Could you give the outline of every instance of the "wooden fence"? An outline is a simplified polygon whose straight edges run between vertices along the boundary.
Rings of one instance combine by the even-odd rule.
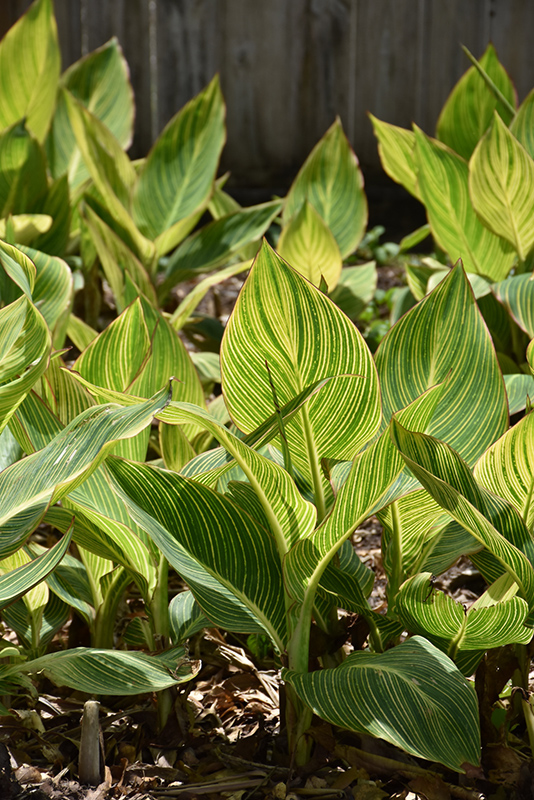
[[[532,55],[534,28],[534,0],[54,0],[64,67],[116,35],[121,43],[130,68],[137,104],[136,132],[132,155],[143,155],[168,119],[219,71],[228,109],[228,137],[223,167],[232,171],[235,186],[285,187],[315,143],[338,114],[368,176],[378,169],[376,145],[366,113],[368,109],[381,118],[406,127],[414,120],[428,132],[433,132],[439,110],[456,80],[468,66],[460,42],[480,56],[490,38],[516,84],[521,100],[534,85],[534,59]],[[0,0],[0,36],[30,5],[30,0]]]

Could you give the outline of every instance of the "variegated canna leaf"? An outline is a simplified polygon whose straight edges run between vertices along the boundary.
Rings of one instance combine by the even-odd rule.
[[[506,125],[510,123],[511,117],[509,109],[498,100],[476,68],[472,65],[457,83],[443,107],[438,120],[436,136],[461,156],[468,160],[472,154],[476,146],[490,125],[495,109]],[[507,73],[498,60],[494,46],[490,43],[478,63],[512,106],[516,105],[516,92]]]
[[[377,119],[373,115],[369,115],[372,123],[375,135],[378,140],[378,150],[383,168],[388,175],[396,182],[400,184],[417,199],[421,200],[417,179],[417,164],[414,153],[415,143],[415,136],[413,132],[390,124]]]
[[[534,532],[534,414],[530,413],[509,430],[482,455],[475,466],[474,473],[476,480],[492,492],[508,501],[519,513],[530,531]]]
[[[217,75],[206,88],[188,103],[166,126],[147,157],[132,198],[132,211],[134,220],[142,233],[152,241],[177,223],[189,217],[207,202],[210,195],[225,137],[224,115],[225,109]]]
[[[101,462],[119,440],[134,436],[150,424],[155,413],[163,408],[170,399],[170,392],[166,387],[151,399],[127,409],[110,406],[95,406],[82,413],[41,450],[10,466],[0,474],[0,555],[6,556],[17,550],[41,520],[49,504],[79,486]]]
[[[440,505],[489,551],[499,564],[502,572],[506,571],[519,586],[522,594],[529,607],[528,625],[534,614],[534,546],[527,527],[516,510],[505,500],[493,495],[476,482],[468,466],[450,446],[430,436],[409,431],[394,419],[391,430],[392,438],[407,465],[424,487]]]
[[[13,570],[3,573],[0,578],[0,609],[8,606],[46,578],[56,567],[60,563],[70,544],[72,533],[72,516],[71,518],[69,528],[60,541],[36,559]]]
[[[11,28],[0,43],[0,71],[2,88],[0,92],[0,130],[25,117],[28,128],[41,143],[45,138],[55,106],[56,89],[60,71],[61,57],[58,42],[57,29],[54,16],[52,0],[36,0],[22,17]]]
[[[128,148],[132,141],[134,113],[133,91],[129,80],[128,67],[116,38],[111,40],[74,63],[62,74],[60,83],[80,102],[85,106],[108,127],[124,149]],[[67,172],[71,188],[78,188],[89,176],[69,121],[67,109],[60,96],[46,145],[48,158],[53,176],[57,178]]]
[[[32,674],[41,672],[58,685],[65,685],[76,690],[98,695],[135,695],[140,693],[158,691],[192,679],[201,665],[189,661],[184,647],[178,647],[159,656],[150,656],[144,653],[81,647],[49,654],[27,662],[11,670]]]
[[[388,421],[397,409],[404,407],[432,385],[444,381],[445,385],[442,397],[429,429],[429,433],[449,443],[470,465],[505,431],[508,424],[506,394],[491,338],[477,306],[461,264],[458,263],[443,282],[429,295],[406,314],[386,335],[375,356],[381,383],[384,417]],[[483,428],[476,422],[484,418]],[[450,335],[451,329],[456,331],[455,337]]]
[[[115,458],[109,460],[107,466],[123,497],[134,520],[143,527],[173,567],[183,576],[205,614],[215,625],[238,632],[266,631],[279,651],[285,649],[286,631],[283,583],[279,557],[272,536],[230,500],[206,487],[171,472]]]
[[[419,128],[415,127],[415,156],[418,167],[418,184],[422,200],[425,204],[432,233],[438,243],[449,255],[453,263],[462,258],[466,271],[480,274],[492,281],[501,280],[507,276],[516,256],[514,248],[510,243],[485,227],[476,215],[470,200],[468,181],[468,165],[463,159],[443,144],[426,136]]]
[[[340,119],[338,117],[312,151],[297,175],[287,195],[283,216],[284,224],[288,223],[299,211],[306,200],[312,205],[331,231],[337,242],[343,259],[355,250],[363,236],[367,222],[368,213],[366,197],[363,188],[363,178],[356,156],[352,150],[343,130]]]
[[[445,655],[422,637],[416,636],[383,653],[357,652],[350,655],[340,667],[301,674],[284,670],[281,676],[314,712],[331,723],[359,732],[379,737],[416,756],[439,762],[456,771],[463,771],[465,762],[478,765],[480,756],[480,740],[477,699],[473,688]]]
[[[492,125],[475,149],[469,165],[469,183],[471,196],[474,207],[482,222],[495,233],[508,241],[517,252],[520,260],[524,262],[534,243],[534,232],[531,222],[534,211],[534,160],[509,130],[499,116],[495,113]]]
[[[335,378],[321,392],[320,402],[313,396],[298,416],[285,425],[285,432],[294,464],[313,481],[320,518],[325,514],[324,486],[319,464],[322,457],[349,459],[376,433],[380,420],[377,378],[371,356],[359,332],[333,303],[281,260],[268,245],[264,244],[241,293],[224,335],[221,351],[221,368],[223,392],[229,412],[238,427],[248,434],[271,415],[274,408],[273,386],[280,405],[284,405],[307,386],[320,379]],[[335,349],[331,346],[332,341],[339,343]]]
[[[314,285],[319,287],[323,278],[331,292],[337,284],[342,270],[342,260],[338,245],[331,231],[311,204],[306,199],[296,215],[284,226],[278,242],[277,250],[281,256]]]

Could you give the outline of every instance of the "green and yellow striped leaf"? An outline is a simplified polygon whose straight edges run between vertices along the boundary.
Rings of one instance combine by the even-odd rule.
[[[153,305],[157,305],[157,299],[155,290],[149,275],[141,262],[120,237],[93,210],[90,206],[86,205],[80,209],[80,215],[89,231],[103,270],[114,296],[118,312],[122,313],[129,303],[126,296],[127,287],[126,282],[127,275]]]
[[[300,602],[310,602],[326,568],[340,547],[364,520],[405,493],[407,483],[400,478],[404,467],[386,429],[377,440],[356,456],[347,479],[338,493],[332,512],[314,532],[295,545],[289,553],[284,563],[284,576],[288,592]],[[405,423],[422,430],[427,428],[441,396],[443,386],[435,386],[398,414]],[[360,613],[365,613],[365,605],[361,606]]]
[[[490,491],[508,501],[518,512],[531,532],[534,532],[534,414],[530,413],[509,430],[482,455],[475,466],[474,473],[476,480]]]
[[[280,560],[272,536],[230,500],[206,487],[173,473],[148,466],[113,458],[108,460],[107,466],[136,522],[143,527],[170,563],[185,580],[205,614],[213,623],[227,629],[240,632],[252,632],[259,629],[267,633],[280,651],[284,650],[286,639],[284,596]]]
[[[527,273],[522,275],[516,275],[509,278],[496,284],[492,287],[492,291],[508,312],[517,323],[530,337],[534,337],[534,281],[531,273]]]
[[[361,313],[374,297],[377,285],[377,275],[376,262],[372,261],[367,263],[352,267],[346,267],[342,270],[336,287],[330,294],[330,299],[350,318],[354,320],[358,318]]]
[[[400,184],[417,199],[421,201],[417,178],[417,165],[414,154],[415,142],[415,137],[412,131],[384,122],[369,114],[372,123],[375,135],[378,141],[378,151],[384,171],[396,182]]]
[[[252,262],[247,260],[246,262],[240,262],[218,270],[197,283],[188,293],[173,313],[170,319],[172,326],[177,332],[181,330],[198,305],[205,296],[211,287],[217,285],[227,279],[250,269]]]
[[[126,243],[146,266],[150,266],[154,258],[155,250],[153,243],[139,231],[130,213],[131,194],[137,181],[137,176],[134,168],[120,144],[104,124],[69,93],[66,89],[60,91],[60,102],[65,103],[70,123],[76,137],[76,141],[95,186],[102,197],[105,205],[123,235]]]
[[[171,631],[171,639],[174,644],[179,644],[210,625],[209,620],[205,617],[192,592],[188,591],[183,591],[174,597],[169,604],[169,615]]]
[[[381,383],[384,419],[388,421],[399,408],[403,408],[435,383],[445,382],[443,394],[430,426],[428,432],[453,446],[470,465],[506,430],[508,423],[506,392],[491,339],[475,300],[462,266],[459,262],[439,286],[405,315],[388,333],[378,349],[375,357]]]
[[[436,137],[468,161],[476,146],[490,125],[495,110],[507,125],[511,122],[510,110],[499,101],[477,69],[472,65],[460,79],[453,89],[441,111],[437,124]],[[506,98],[511,106],[516,107],[516,92],[507,73],[500,63],[493,45],[489,44],[479,62],[480,66]]]
[[[272,385],[276,393],[279,405],[284,405],[314,382],[326,378],[335,378],[320,392],[320,398],[312,397],[297,416],[284,425],[292,459],[305,476],[312,476],[318,503],[324,515],[324,489],[319,466],[321,458],[350,459],[376,433],[381,417],[376,372],[368,348],[356,328],[329,299],[291,268],[265,243],[258,256],[227,325],[221,348],[221,367],[223,394],[231,417],[241,430],[248,434],[270,416],[275,408]]]
[[[25,118],[27,127],[40,142],[44,140],[49,127],[55,104],[57,83],[60,71],[61,60],[52,0],[36,0],[27,11],[11,28],[0,43],[0,130],[9,126],[18,120]]]
[[[512,121],[509,126],[510,131],[526,150],[533,159],[534,157],[534,90],[532,90],[525,99],[518,109]]]
[[[330,292],[337,285],[342,269],[342,260],[338,245],[331,231],[318,213],[306,199],[300,209],[289,221],[284,227],[277,244],[277,250],[281,256],[314,285],[319,287],[323,278],[326,283]]]
[[[167,125],[149,153],[135,189],[132,202],[133,217],[141,232],[152,241],[178,222],[187,218],[208,201],[226,136],[224,123],[225,109],[218,79],[216,75],[208,86],[187,104]]]
[[[4,428],[20,404],[47,367],[51,346],[51,338],[49,330],[42,316],[24,295],[13,303],[0,310],[0,431]]]
[[[99,695],[134,695],[142,693],[158,691],[192,679],[201,665],[189,662],[184,647],[178,647],[161,656],[150,656],[144,653],[81,647],[49,654],[25,663],[12,669],[27,673],[41,673],[58,685],[65,685],[78,691]]]
[[[525,260],[534,243],[534,230],[531,223],[534,212],[534,160],[509,130],[499,116],[495,113],[492,125],[475,149],[469,165],[469,188],[474,208],[483,223],[491,230],[508,241],[516,250],[521,261]]]
[[[303,674],[284,670],[281,677],[318,716],[336,725],[383,739],[418,757],[440,762],[451,769],[463,772],[465,763],[478,764],[480,756],[480,740],[477,699],[474,689],[445,655],[422,637],[415,636],[385,653],[356,652],[350,655],[340,667]]]
[[[59,258],[31,248],[21,246],[22,251],[32,260],[36,268],[36,274],[33,292],[33,301],[38,307],[52,334],[55,348],[63,345],[68,321],[73,302],[74,290],[72,273],[66,262]]]
[[[486,548],[519,586],[522,595],[528,604],[530,618],[534,608],[534,545],[528,529],[518,512],[505,500],[492,494],[476,482],[468,466],[449,445],[425,434],[410,432],[394,419],[391,428],[392,438],[407,465],[424,487],[444,509]]]
[[[480,274],[492,281],[501,280],[507,276],[515,258],[515,248],[507,241],[489,230],[478,218],[473,208],[469,194],[468,166],[465,160],[441,143],[426,136],[419,128],[415,127],[415,156],[418,166],[418,183],[433,235],[438,243],[449,255],[453,263],[462,258],[467,272]]]
[[[150,424],[154,416],[170,399],[170,391],[166,388],[149,400],[127,409],[109,405],[94,406],[81,414],[52,439],[43,449],[12,465],[0,474],[0,554],[4,557],[16,551],[41,520],[49,504],[76,488],[92,473],[119,440],[134,436]]]
[[[429,572],[422,572],[406,581],[396,596],[393,610],[408,632],[424,636],[455,661],[461,654],[464,658],[469,651],[482,651],[511,644],[528,644],[532,637],[532,629],[523,624],[529,609],[523,598],[494,599],[493,603],[479,607],[473,605],[466,612],[463,605],[444,593],[433,589]]]
[[[510,415],[513,415],[525,409],[527,404],[527,398],[534,398],[534,376],[519,373],[507,374],[503,376],[506,388]]]
[[[69,529],[63,537],[52,547],[36,559],[13,570],[6,572],[2,571],[0,578],[0,609],[12,603],[45,579],[53,571],[63,558],[70,544],[72,533],[72,516]]]
[[[117,40],[114,36],[111,40],[74,63],[62,74],[60,83],[81,103],[106,125],[124,149],[128,148],[132,140],[134,116],[134,105],[133,92],[129,79],[128,67]],[[49,162],[52,173],[56,179],[67,172],[72,189],[79,187],[90,175],[84,163],[71,126],[65,104],[60,101],[54,115],[50,132],[46,143]]]
[[[314,208],[335,237],[343,260],[354,251],[364,235],[368,216],[367,202],[363,186],[363,177],[356,157],[345,135],[340,119],[338,117],[312,151],[301,168],[287,195],[283,215],[284,226],[300,211],[306,199]]]
[[[178,282],[189,278],[193,274],[200,272],[208,272],[224,264],[245,245],[259,240],[282,208],[282,202],[277,200],[236,211],[209,223],[183,242],[170,257],[166,267],[165,280],[161,292],[162,296]]]

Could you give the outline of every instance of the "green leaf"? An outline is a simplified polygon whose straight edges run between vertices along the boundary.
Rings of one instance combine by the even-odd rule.
[[[0,129],[6,128],[22,118],[26,118],[27,127],[41,143],[45,138],[54,109],[57,83],[59,76],[61,59],[58,42],[56,24],[51,0],[36,0],[25,14],[12,27],[7,33],[0,44],[0,70],[1,80],[0,103]]]
[[[445,381],[443,395],[428,432],[453,446],[469,464],[473,464],[483,451],[503,433],[508,424],[507,405],[504,385],[488,330],[478,309],[462,266],[459,262],[450,272],[447,278],[429,295],[406,314],[387,334],[376,353],[376,362],[381,381],[384,419],[389,420],[396,410],[404,407],[434,384]],[[456,332],[454,336],[449,335],[452,329]]]
[[[271,415],[274,408],[266,361],[281,405],[287,403],[307,386],[323,378],[337,378],[322,390],[320,399],[313,396],[300,413],[284,426],[294,464],[307,476],[312,476],[318,502],[322,491],[319,464],[321,458],[350,459],[376,433],[380,420],[377,378],[371,356],[359,332],[330,300],[282,261],[265,242],[258,256],[227,325],[221,348],[221,366],[223,393],[231,417],[241,430],[249,433]]]
[[[521,261],[525,260],[534,243],[534,231],[531,222],[534,211],[534,160],[508,129],[499,116],[495,113],[492,125],[475,149],[469,165],[469,186],[473,205],[482,222],[495,233],[508,241],[516,250]]]
[[[356,156],[352,150],[343,130],[340,119],[338,117],[312,151],[297,175],[287,195],[283,215],[283,219],[285,226],[299,212],[306,199],[328,227],[336,239],[342,258],[345,258],[355,250],[364,235],[368,216],[367,203],[363,187],[363,178]]]
[[[101,462],[119,440],[133,436],[149,425],[155,413],[169,401],[169,390],[165,388],[150,400],[127,409],[101,405],[89,408],[61,431],[46,447],[9,467],[0,474],[0,554],[5,557],[17,549],[41,520],[49,504],[79,486]]]
[[[210,625],[209,621],[203,614],[191,591],[183,591],[174,597],[169,604],[169,614],[171,630],[171,637],[174,644],[179,644]]]
[[[342,260],[338,245],[329,228],[311,204],[306,199],[300,209],[283,228],[277,247],[279,254],[295,269],[318,288],[323,278],[330,291],[334,289],[340,277],[342,266]]]
[[[23,664],[15,668],[25,673],[41,673],[58,685],[65,685],[78,691],[99,695],[134,695],[146,692],[158,691],[192,679],[199,667],[188,661],[184,647],[174,648],[166,658],[151,656],[138,652],[131,652],[80,647],[49,654]]]
[[[417,178],[417,165],[414,155],[415,137],[413,132],[382,121],[369,114],[372,123],[375,135],[378,140],[378,151],[384,171],[396,182],[400,184],[417,199],[421,201]]]
[[[528,333],[530,337],[534,337],[534,282],[532,274],[527,273],[522,275],[516,275],[494,285],[492,289],[496,297],[521,328]]]
[[[50,332],[42,316],[24,296],[0,310],[0,382],[0,432],[4,427],[47,367],[51,344]]]
[[[373,261],[353,267],[345,267],[342,271],[337,286],[330,294],[330,299],[351,319],[357,319],[361,313],[374,297],[377,285],[377,275],[376,262]]]
[[[31,243],[37,236],[49,230],[52,225],[53,221],[51,216],[43,214],[21,214],[9,216],[9,219],[13,227],[15,238],[15,243],[18,245]],[[7,233],[7,220],[0,220],[0,239],[6,239]]]
[[[509,126],[510,131],[526,150],[530,156],[534,158],[534,90],[532,90],[525,99],[518,109],[515,116]]]
[[[473,272],[486,276],[490,281],[501,280],[506,277],[515,258],[514,247],[484,226],[475,213],[469,196],[468,177],[468,165],[462,158],[437,141],[433,140],[416,127],[415,132],[416,147],[415,154],[419,169],[418,182],[422,199],[425,204],[432,232],[437,242],[449,255],[453,263],[461,257],[467,272]]]
[[[34,560],[0,576],[0,608],[3,608],[16,600],[42,581],[53,571],[63,558],[70,544],[72,532],[68,531],[58,543]]]
[[[283,670],[282,679],[291,685],[296,694],[320,716],[333,724],[381,738],[416,756],[439,762],[456,771],[464,771],[464,763],[479,764],[480,741],[477,698],[474,690],[449,659],[426,640],[416,636],[381,654],[362,652],[352,653],[340,667],[303,674]]]
[[[236,211],[206,225],[181,244],[169,259],[166,269],[163,293],[181,280],[187,279],[193,274],[200,272],[208,272],[224,264],[245,245],[251,242],[258,241],[268,228],[281,209],[282,201],[272,201],[263,204]]]
[[[284,595],[279,557],[272,536],[230,500],[199,484],[171,472],[114,458],[108,462],[110,473],[121,488],[121,494],[137,524],[143,527],[171,564],[185,580],[207,617],[215,624],[233,631],[250,632],[260,629],[267,632],[278,649],[283,652],[286,637],[285,626]]]
[[[519,513],[530,531],[534,531],[534,414],[530,413],[509,430],[482,455],[475,467],[474,473],[476,480],[492,492],[508,501]]]
[[[66,262],[59,258],[28,247],[19,248],[32,260],[36,268],[36,275],[33,293],[33,300],[45,320],[53,335],[55,345],[62,345],[70,312],[72,307],[74,292],[72,273]]]
[[[133,216],[142,233],[152,240],[178,222],[188,217],[207,201],[210,195],[225,137],[224,117],[225,111],[217,75],[206,88],[185,106],[167,125],[148,155],[133,196]]]
[[[153,243],[143,236],[137,227],[129,211],[131,194],[138,177],[132,164],[113,135],[100,120],[74,98],[67,90],[63,89],[60,94],[61,102],[65,103],[70,123],[76,137],[76,141],[95,186],[102,197],[105,205],[112,217],[123,233],[126,244],[131,247],[145,265],[151,265],[155,252]]]
[[[482,607],[472,606],[466,612],[463,605],[444,593],[433,590],[430,573],[420,573],[404,583],[396,597],[393,610],[407,630],[411,633],[425,636],[436,646],[454,660],[461,654],[465,657],[469,651],[484,651],[494,648],[517,643],[528,644],[532,637],[532,629],[525,626],[524,621],[528,611],[527,603],[519,597],[512,597],[506,600],[494,600],[493,604]]]
[[[157,305],[156,293],[150,277],[141,262],[124,242],[93,210],[90,206],[86,205],[80,209],[80,217],[87,226],[107,280],[111,288],[119,313],[123,311],[129,303],[126,297],[127,275],[138,288],[153,305]]]
[[[495,110],[506,124],[510,123],[511,116],[508,108],[497,99],[477,69],[473,65],[462,77],[453,89],[441,111],[438,121],[436,137],[468,161],[479,141],[490,125]],[[516,102],[516,93],[510,78],[498,60],[494,46],[490,43],[478,63],[513,107]]]
[[[532,565],[534,561],[534,545],[527,527],[516,510],[505,500],[492,494],[476,482],[468,466],[450,446],[430,436],[408,431],[394,419],[391,428],[391,436],[407,465],[424,487],[444,509],[487,549],[518,584],[531,613],[534,606],[534,571]]]
[[[63,176],[50,185],[46,197],[42,198],[36,210],[53,218],[53,224],[47,232],[40,235],[31,243],[34,248],[52,255],[62,256],[65,252],[69,238],[71,221],[71,207],[69,189],[67,177]]]
[[[45,155],[42,147],[26,128],[26,121],[22,120],[14,124],[0,134],[0,217],[6,217],[9,213],[16,214],[33,211],[40,211],[39,202],[48,192]]]
[[[128,148],[132,140],[134,116],[133,90],[130,84],[128,67],[116,38],[114,38],[71,65],[61,76],[61,84],[81,103],[106,125],[124,149]],[[76,143],[76,139],[69,120],[65,103],[60,100],[56,109],[47,143],[47,149],[52,175],[57,178],[68,172],[70,186],[75,188],[81,185],[89,176]]]
[[[517,374],[508,374],[503,376],[505,383],[507,393],[510,415],[515,414],[525,409],[527,404],[527,397],[534,399],[534,377],[531,375]]]
[[[297,543],[289,553],[284,563],[284,573],[287,589],[291,595],[301,602],[309,602],[325,570],[340,547],[354,532],[363,521],[404,494],[410,487],[401,478],[404,467],[386,429],[377,440],[356,456],[347,479],[339,491],[332,511],[315,531]],[[443,386],[435,386],[401,412],[400,417],[404,423],[424,431],[429,424],[443,390]],[[362,588],[359,613],[368,615],[369,608]]]
[[[181,330],[211,287],[217,285],[227,279],[250,269],[252,261],[240,262],[219,270],[200,281],[190,290],[173,313],[170,319],[172,326],[177,332]],[[202,355],[216,355],[208,353]],[[197,353],[198,356],[203,354]]]

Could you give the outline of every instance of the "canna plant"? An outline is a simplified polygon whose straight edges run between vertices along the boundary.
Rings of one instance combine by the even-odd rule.
[[[211,433],[221,446],[197,456],[179,472],[114,456],[106,459],[106,477],[134,520],[188,584],[192,626],[202,618],[233,632],[267,634],[285,667],[288,736],[295,757],[302,762],[309,756],[308,729],[313,711],[335,724],[386,738],[409,752],[461,770],[464,762],[478,763],[480,748],[476,696],[467,678],[489,648],[530,642],[533,603],[532,533],[524,519],[529,486],[525,485],[522,509],[504,490],[498,500],[476,481],[469,465],[490,462],[493,443],[508,430],[506,393],[492,344],[461,265],[391,330],[373,360],[360,335],[334,304],[264,243],[226,329],[221,355],[224,398],[234,423],[247,435],[242,439],[198,406],[173,401],[155,415],[168,426],[196,423]],[[351,550],[350,537],[363,521],[378,511],[385,519],[384,564],[389,579],[387,614],[373,612],[367,600],[374,577]],[[491,585],[465,618],[464,610],[431,593],[430,572],[444,571],[464,552],[470,553]],[[338,607],[360,613],[369,627],[369,649],[349,655],[310,650],[310,634],[315,625],[333,641],[340,636]],[[133,404],[139,400],[74,376],[99,401]],[[511,482],[504,456],[492,471],[495,481]],[[425,460],[419,451],[421,441],[434,448]],[[414,506],[424,510],[415,521],[409,513]],[[460,333],[456,340],[449,336],[451,326]]]
[[[534,285],[532,281],[532,233],[534,162],[532,127],[533,91],[517,108],[517,96],[511,80],[498,60],[494,47],[490,44],[479,62],[466,51],[473,64],[453,89],[438,119],[435,138],[428,136],[415,125],[413,131],[405,130],[371,117],[383,166],[388,175],[401,184],[426,207],[428,223],[421,236],[430,230],[439,249],[446,255],[445,259],[423,259],[423,263],[406,266],[407,282],[415,298],[420,299],[439,282],[453,263],[461,256],[468,273],[479,305],[492,334],[509,393],[512,408],[516,411],[524,409],[528,392],[531,396],[534,386],[525,357],[526,346],[534,334],[530,312],[534,306]]]

